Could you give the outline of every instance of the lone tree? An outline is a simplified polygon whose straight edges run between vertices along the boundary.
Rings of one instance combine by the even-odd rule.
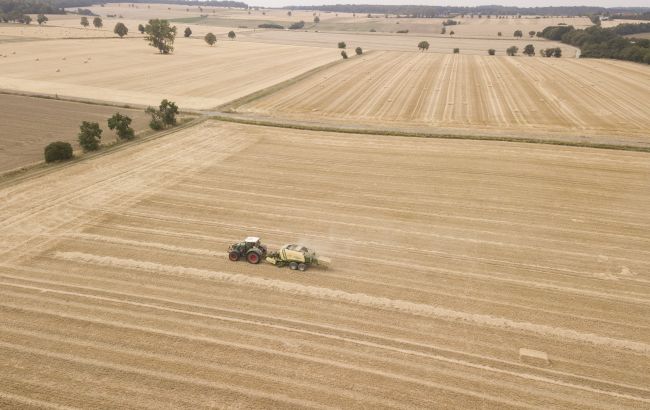
[[[338,44],[338,48],[341,49],[345,49],[346,47],[346,43],[344,42],[339,42]]]
[[[114,33],[118,35],[121,38],[128,34],[128,28],[122,22],[118,22],[115,26],[114,29]]]
[[[145,27],[141,24],[139,24],[138,27],[139,32],[142,34],[146,33],[145,32]]]
[[[519,51],[518,47],[514,46],[510,46],[506,51],[507,55],[510,56],[515,56],[518,52]]]
[[[83,121],[80,127],[80,131],[78,135],[78,140],[80,145],[85,152],[90,151],[96,151],[99,147],[99,142],[101,138],[102,131],[97,122],[91,122]]]
[[[456,35],[455,34],[455,33],[452,29],[449,34],[450,34],[450,36]]]
[[[20,20],[20,22],[21,22],[28,25],[30,24],[32,20],[31,16],[27,15],[23,15]]]
[[[341,53],[342,58],[344,59],[348,59],[348,56],[345,50],[342,50]]]
[[[532,30],[530,31],[528,32],[530,33],[528,33],[531,38],[535,36],[536,32],[537,31]]]
[[[494,56],[496,54],[496,50],[494,49],[490,49],[489,48],[488,53],[490,56]]]
[[[502,36],[502,32],[498,32],[498,37],[501,37]]]
[[[82,16],[84,17],[81,17],[80,23],[83,27],[87,27],[89,26],[89,22],[87,18],[88,17]]]
[[[523,37],[523,32],[520,30],[516,30],[513,35],[515,37],[519,37],[519,38]]]
[[[37,17],[37,21],[39,25],[41,25],[49,20],[48,17],[43,14],[39,14]]]
[[[186,29],[184,31],[184,37],[189,38],[191,36],[192,32],[191,28],[190,27],[186,27]]]
[[[535,54],[535,47],[531,44],[527,44],[529,45],[526,45],[523,51],[523,54],[530,56],[534,56]]]
[[[103,25],[102,19],[99,17],[95,17],[93,20],[93,24],[95,28],[101,28]]]
[[[422,41],[418,44],[418,48],[422,51],[425,51],[429,49],[429,43],[426,41]]]
[[[205,35],[204,40],[211,46],[213,46],[214,43],[216,43],[217,39],[215,35],[214,34],[210,32]]]
[[[148,107],[145,112],[153,117],[152,118],[149,125],[154,130],[160,130],[169,126],[172,126],[176,124],[176,115],[179,113],[178,108],[175,103],[164,99],[161,102],[158,108],[152,107]]]
[[[314,23],[318,24],[320,21],[320,20],[319,16],[315,16],[313,20]]]
[[[228,38],[232,40],[234,40],[236,37],[236,33],[232,30],[228,32]]]
[[[355,53],[358,55],[362,55],[363,53],[363,51],[361,47],[358,47],[355,49]]]
[[[118,112],[108,119],[108,126],[111,130],[115,130],[119,138],[123,140],[129,140],[133,139],[135,135],[133,130],[130,126],[132,119],[125,115],[123,115]]]
[[[176,26],[170,26],[169,21],[158,19],[151,19],[145,28],[145,40],[149,42],[150,45],[158,49],[161,54],[168,54],[173,52],[173,42],[174,42],[177,30]]]
[[[444,35],[446,34],[446,27],[443,27],[441,30],[441,34]]]
[[[73,150],[71,144],[66,142],[58,141],[49,144],[45,147],[44,152],[44,158],[47,163],[66,160],[71,159],[73,155]]]
[[[453,51],[454,54],[458,54],[460,53],[460,49],[458,48],[454,48]]]

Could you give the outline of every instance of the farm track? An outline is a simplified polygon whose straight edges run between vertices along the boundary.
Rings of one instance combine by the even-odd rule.
[[[253,120],[283,122],[302,122],[315,125],[338,127],[342,125],[414,132],[429,132],[494,136],[529,137],[574,142],[595,142],[648,147],[647,137],[650,126],[647,113],[650,109],[644,96],[650,91],[650,77],[647,69],[623,62],[592,60],[525,58],[515,58],[380,51],[330,68],[290,86],[239,107],[237,112]],[[622,70],[626,76],[618,75]]]
[[[409,139],[303,131],[206,121],[153,141],[146,141],[45,173],[4,183],[0,188],[0,220],[4,229],[0,247],[0,366],[5,377],[0,380],[0,405],[69,408],[92,406],[162,408],[225,406],[307,408],[357,407],[588,408],[636,408],[650,406],[650,343],[648,216],[650,168],[642,153],[492,142]],[[333,259],[332,268],[299,274],[270,266],[228,262],[224,252],[229,242],[254,233],[274,248],[286,242],[305,242]],[[550,365],[521,361],[517,355],[520,347],[548,352]],[[414,109],[428,109],[409,87],[390,95],[414,100]],[[467,62],[451,56],[443,58],[462,76],[469,75]],[[473,92],[470,85],[453,90],[457,102]],[[446,114],[475,113],[467,108],[446,107]],[[396,81],[395,77],[379,77],[370,81]],[[429,82],[443,71],[427,73]],[[419,55],[416,68],[428,58]]]

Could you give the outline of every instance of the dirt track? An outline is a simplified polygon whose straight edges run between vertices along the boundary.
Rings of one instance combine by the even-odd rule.
[[[47,175],[0,187],[0,266],[0,357],[0,403],[5,406],[142,407],[407,407],[502,408],[535,406],[549,408],[637,408],[650,406],[649,270],[650,264],[650,167],[646,154],[533,145],[326,134],[207,122],[168,137],[64,168]],[[332,268],[299,274],[270,266],[228,262],[224,251],[229,243],[249,234],[259,234],[272,248],[293,240],[311,245],[334,260]],[[550,365],[518,360],[520,347],[548,352]]]
[[[376,52],[329,68],[291,86],[241,107],[237,111],[268,115],[274,119],[309,120],[335,124],[365,124],[373,126],[401,126],[439,132],[566,138],[588,138],[605,142],[649,145],[650,113],[650,69],[641,65],[623,62],[592,60],[463,56],[441,55],[425,53]]]

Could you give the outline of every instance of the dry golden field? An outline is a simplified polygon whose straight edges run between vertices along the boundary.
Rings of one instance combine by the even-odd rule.
[[[258,44],[220,39],[215,46],[210,47],[200,38],[180,38],[176,39],[174,55],[160,55],[141,38],[33,41],[21,43],[0,43],[0,66],[0,88],[93,100],[145,105],[158,104],[162,98],[169,98],[185,109],[207,109],[288,79],[311,69],[340,58],[334,44],[329,49],[323,48],[281,45]]]
[[[645,66],[631,63],[602,60],[552,59],[537,57],[502,57],[451,55],[423,53],[375,52],[316,73],[304,80],[238,108],[242,112],[287,119],[342,124],[362,124],[375,126],[420,128],[441,132],[531,136],[572,136],[649,146],[648,133],[650,129],[650,70]]]
[[[117,137],[115,133],[109,129],[106,123],[108,118],[117,112],[127,115],[133,119],[132,128],[137,132],[148,128],[148,119],[143,110],[136,110],[47,99],[12,95],[0,94],[0,105],[3,109],[0,125],[0,173],[23,166],[42,161],[44,147],[51,142],[58,141],[67,141],[77,148],[77,135],[82,121],[89,121],[98,122],[103,130],[102,139],[103,144],[115,141]]]
[[[416,139],[323,133],[207,122],[166,137],[0,186],[0,294],[0,403],[7,407],[160,407],[461,408],[644,408],[650,406],[650,329],[647,318],[650,313],[650,215],[650,165],[644,153],[508,143]],[[271,266],[228,262],[225,251],[228,244],[255,233],[272,247],[295,241],[310,244],[334,260],[330,269],[313,269],[301,274]],[[519,357],[521,348],[547,353],[549,361]]]

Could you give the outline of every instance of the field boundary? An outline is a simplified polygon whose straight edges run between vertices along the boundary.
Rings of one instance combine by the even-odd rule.
[[[354,134],[391,136],[417,138],[446,139],[490,141],[569,146],[573,147],[643,152],[650,153],[650,147],[646,147],[621,144],[613,144],[589,142],[567,141],[552,139],[525,137],[493,136],[483,135],[416,132],[381,129],[375,129],[313,125],[295,122],[278,122],[265,119],[252,119],[231,115],[227,112],[211,114],[209,119],[228,122],[271,127],[326,132],[332,132]]]
[[[0,173],[0,188],[19,182],[40,176],[55,170],[63,169],[84,161],[90,160],[119,151],[172,134],[176,132],[199,124],[209,118],[205,116],[200,117],[189,118],[184,122],[172,128],[161,131],[157,131],[147,130],[138,134],[134,140],[118,142],[102,146],[99,151],[85,153],[74,157],[70,160],[48,164],[44,162],[34,163]]]
[[[220,105],[213,109],[219,112],[230,113],[234,113],[237,108],[241,106],[281,90],[319,72],[342,63],[346,60],[342,58],[317,67],[282,82],[259,90],[252,93]],[[372,50],[363,54],[366,55],[371,54]],[[353,56],[347,60],[349,60],[358,56]],[[209,110],[203,110],[204,112]]]

